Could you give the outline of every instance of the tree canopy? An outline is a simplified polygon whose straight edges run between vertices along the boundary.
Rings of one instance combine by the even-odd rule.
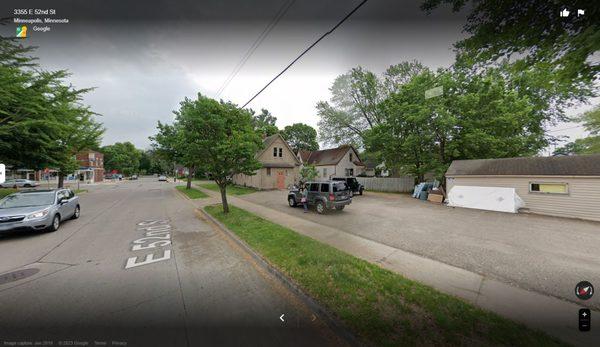
[[[138,173],[140,166],[140,161],[142,157],[142,152],[136,148],[131,142],[118,142],[114,144],[102,147],[101,151],[104,155],[104,166],[106,171],[109,172],[115,170],[127,176]]]
[[[285,127],[281,132],[281,134],[286,141],[287,141],[296,154],[300,150],[314,151],[319,149],[319,145],[317,141],[317,131],[312,127],[306,124],[300,123],[295,123]]]
[[[600,154],[600,107],[596,106],[595,108],[573,119],[576,121],[582,122],[585,130],[589,132],[589,136],[571,142],[555,150],[554,154],[570,155],[575,154]]]

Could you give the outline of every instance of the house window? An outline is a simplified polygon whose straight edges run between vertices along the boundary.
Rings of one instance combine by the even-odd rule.
[[[327,168],[323,168],[322,175],[322,177],[327,177]]]
[[[556,194],[569,194],[568,187],[568,183],[558,183],[536,182],[530,182],[530,192],[533,193]]]
[[[271,168],[266,168],[266,172],[267,176],[271,176]]]
[[[274,147],[273,150],[273,157],[277,157],[277,147]]]
[[[279,148],[279,157],[282,158],[283,150],[283,148]]]
[[[353,160],[353,154],[351,153],[350,152],[349,157],[350,162],[354,161]]]
[[[345,176],[354,176],[354,172],[353,168],[346,168],[345,171]]]

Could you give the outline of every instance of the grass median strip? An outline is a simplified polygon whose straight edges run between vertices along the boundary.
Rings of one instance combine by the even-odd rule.
[[[545,334],[478,308],[466,302],[362,260],[241,209],[231,206],[230,214],[224,214],[220,205],[207,206],[205,210],[220,221],[251,247],[298,284],[307,293],[338,316],[353,332],[357,337],[370,344],[391,346],[398,345],[507,345],[518,346],[541,345],[547,346],[562,345],[559,341]]]
[[[257,191],[257,190],[253,188],[234,185],[228,185],[227,188],[227,194],[234,195],[243,195],[253,193]],[[215,183],[202,183],[204,184],[199,184],[200,187],[218,192],[220,192],[218,185]]]
[[[0,188],[0,198],[4,198],[4,197],[13,193],[17,192],[17,190],[12,188]]]
[[[194,188],[186,189],[186,188],[185,184],[181,186],[176,186],[176,189],[183,193],[188,197],[191,199],[207,198],[209,196],[203,192],[199,190]]]

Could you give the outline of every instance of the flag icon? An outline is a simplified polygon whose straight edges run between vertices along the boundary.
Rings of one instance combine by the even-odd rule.
[[[19,38],[26,38],[27,36],[27,26],[25,25],[21,25],[23,26],[18,26],[16,29],[16,37]]]

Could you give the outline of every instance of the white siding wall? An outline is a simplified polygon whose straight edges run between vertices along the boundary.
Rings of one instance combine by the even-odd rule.
[[[577,218],[600,221],[600,178],[544,177],[517,177],[497,176],[493,177],[477,176],[463,176],[461,177],[449,177],[447,180],[447,188],[449,192],[454,185],[471,186],[505,187],[515,188],[517,193],[525,202],[526,206],[531,212],[541,214],[564,217]],[[533,193],[529,192],[529,182],[568,183],[569,194],[555,194]]]

